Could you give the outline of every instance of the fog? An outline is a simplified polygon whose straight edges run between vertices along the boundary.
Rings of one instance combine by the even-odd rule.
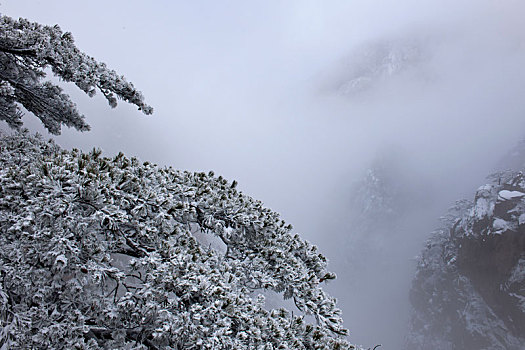
[[[66,147],[102,148],[108,156],[120,151],[174,168],[201,171],[211,170],[239,183],[240,189],[278,212],[305,238],[321,247],[339,276],[328,287],[339,300],[352,342],[370,346],[381,343],[385,349],[401,349],[408,315],[408,293],[415,257],[440,217],[455,200],[471,196],[501,157],[525,135],[525,26],[523,1],[433,1],[228,1],[153,1],[92,1],[88,2],[5,0],[0,4],[0,13],[52,25],[58,23],[64,31],[71,31],[79,48],[124,75],[142,91],[156,112],[148,118],[123,102],[113,111],[99,94],[92,100],[73,87],[66,88],[93,129],[85,134],[66,129],[56,142]],[[345,263],[345,242],[360,236],[351,223],[358,216],[352,202],[353,190],[370,167],[385,160],[404,192],[402,215],[390,235],[383,233],[385,248],[368,253],[364,245],[352,263]],[[23,119],[32,130],[43,130],[34,116]]]

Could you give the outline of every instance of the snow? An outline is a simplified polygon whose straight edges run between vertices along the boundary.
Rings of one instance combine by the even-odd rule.
[[[510,293],[510,295],[518,299],[519,303],[518,301],[519,306],[523,313],[524,311],[525,313],[525,297],[519,294],[514,293]]]
[[[495,231],[492,233],[496,234],[500,234],[508,230],[513,228],[511,224],[505,220],[504,220],[500,218],[496,218],[493,223],[493,225],[492,225]]]
[[[509,283],[522,283],[525,279],[525,259],[521,258],[518,262],[513,270],[509,279]]]
[[[492,216],[494,209],[495,204],[492,199],[493,186],[489,185],[484,185],[477,190],[475,204],[471,211],[471,216],[478,220],[488,217]]]
[[[503,190],[498,193],[498,199],[501,200],[511,200],[516,198],[520,198],[525,196],[525,193],[519,191],[515,191]]]
[[[484,217],[488,217],[492,215],[494,208],[494,203],[489,199],[483,198],[481,198],[477,200],[475,205],[473,209],[473,216],[477,219],[483,219]]]
[[[518,219],[518,224],[521,225],[525,223],[525,213],[524,213],[520,215]]]

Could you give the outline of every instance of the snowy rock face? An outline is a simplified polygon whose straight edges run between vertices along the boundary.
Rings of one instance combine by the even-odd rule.
[[[413,38],[405,39],[381,40],[365,46],[349,57],[345,71],[340,75],[344,78],[337,85],[338,92],[342,95],[351,96],[373,88],[387,82],[391,79],[418,69],[427,59],[428,54],[422,44],[418,39]]]
[[[420,258],[410,297],[413,308],[409,335],[407,339],[407,349],[503,349],[510,350],[525,349],[525,182],[522,174],[518,173],[502,184],[482,186],[478,189],[473,204],[446,227],[438,230],[428,242]]]
[[[420,209],[429,210],[433,203],[428,203],[428,198],[433,198],[433,189],[425,181],[419,181],[418,173],[402,161],[403,155],[391,150],[377,156],[359,180],[354,182],[348,192],[348,205],[345,209],[345,223],[338,226],[340,236],[332,241],[331,254],[338,254],[331,264],[338,276],[339,283],[345,283],[345,289],[339,288],[342,313],[355,316],[344,320],[357,338],[353,339],[359,343],[372,345],[381,343],[386,349],[403,349],[409,313],[408,292],[414,272],[412,261],[408,261],[407,256],[414,256],[420,249],[414,236],[432,225],[435,215],[431,216],[431,222],[426,221],[426,216]]]

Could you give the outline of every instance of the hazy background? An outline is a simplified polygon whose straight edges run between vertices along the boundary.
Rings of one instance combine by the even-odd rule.
[[[239,183],[239,188],[282,214],[305,238],[322,247],[340,278],[328,287],[339,300],[352,341],[369,346],[381,343],[385,349],[401,349],[408,310],[408,290],[415,256],[441,214],[454,200],[467,196],[482,183],[500,157],[525,135],[525,4],[520,1],[457,0],[263,1],[59,1],[1,0],[0,13],[52,25],[58,23],[64,31],[71,31],[79,48],[124,75],[141,90],[155,110],[153,116],[145,116],[124,103],[112,111],[100,95],[91,100],[73,87],[69,91],[93,129],[85,134],[66,129],[57,140],[64,147],[102,148],[109,157],[119,151],[174,168],[201,171],[211,170]],[[359,234],[351,224],[353,190],[370,167],[383,159],[389,160],[389,167],[408,190],[404,203],[413,197],[418,205],[408,205],[392,236],[383,239],[387,247],[375,252],[360,251],[358,268],[347,262],[344,242]],[[24,122],[34,130],[42,130],[37,119],[28,115]],[[367,82],[358,92],[347,88],[357,78]],[[375,52],[379,59],[370,62],[368,52]]]

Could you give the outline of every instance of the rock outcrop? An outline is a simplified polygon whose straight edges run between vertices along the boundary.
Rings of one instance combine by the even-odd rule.
[[[515,173],[510,176],[496,178],[496,184],[482,186],[477,191],[474,202],[459,209],[455,216],[450,217],[446,226],[435,232],[421,255],[410,296],[413,311],[407,343],[407,349],[441,349],[497,349],[514,350],[525,349],[525,179],[522,173]]]

